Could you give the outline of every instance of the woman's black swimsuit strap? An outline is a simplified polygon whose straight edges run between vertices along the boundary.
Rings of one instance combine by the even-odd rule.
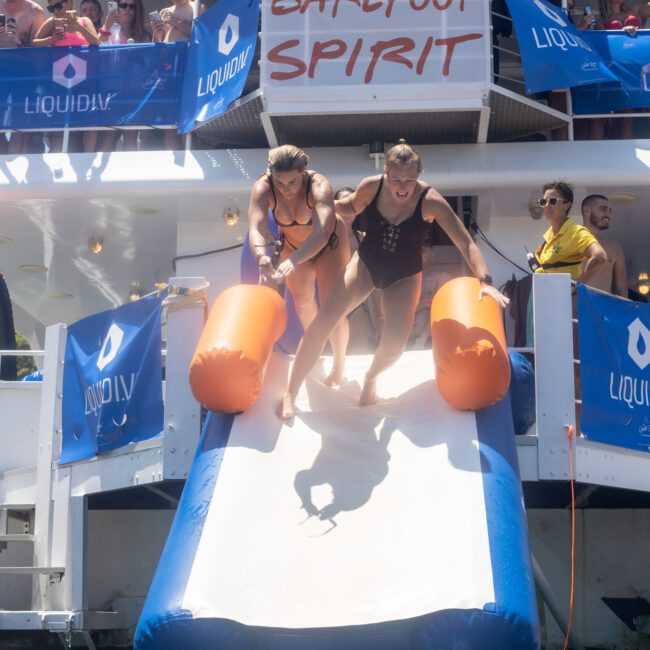
[[[306,226],[312,226],[312,218],[306,223],[300,223],[293,219],[291,223],[287,224],[278,221],[275,210],[277,206],[277,198],[271,174],[266,174],[266,179],[272,191],[274,202],[272,209],[272,216],[278,226],[283,227]],[[313,177],[317,172],[308,172],[305,190],[306,191],[305,198],[306,205],[311,211],[315,207],[309,204],[309,196],[311,189]]]
[[[366,234],[358,250],[359,256],[371,275],[374,286],[379,289],[384,289],[402,279],[422,271],[421,249],[431,226],[422,217],[422,204],[430,187],[426,186],[422,191],[414,211],[408,218],[396,225],[384,218],[377,208],[377,200],[383,184],[383,175],[377,193],[372,201],[361,214],[361,219],[366,227]]]

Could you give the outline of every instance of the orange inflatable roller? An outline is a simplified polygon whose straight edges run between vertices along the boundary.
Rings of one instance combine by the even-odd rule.
[[[265,369],[275,342],[283,335],[287,322],[287,315],[284,301],[278,293],[266,286],[248,285],[239,285],[229,288],[220,294],[212,307],[190,365],[189,379],[192,392],[198,401],[212,411],[230,413],[244,410],[254,403],[261,390]]]
[[[431,322],[432,342],[436,367],[436,380],[440,393],[452,407],[461,410],[475,410],[487,407],[499,401],[507,392],[510,381],[510,367],[500,306],[490,297],[485,297],[479,302],[477,297],[481,285],[476,278],[462,277],[450,281],[441,287],[431,303]]]

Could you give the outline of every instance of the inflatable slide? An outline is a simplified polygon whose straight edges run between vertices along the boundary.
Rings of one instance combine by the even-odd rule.
[[[431,351],[408,352],[378,381],[379,404],[359,409],[357,401],[370,356],[348,357],[345,384],[335,390],[324,385],[327,358],[312,373],[298,397],[296,418],[287,424],[276,417],[275,410],[287,380],[291,358],[276,352],[270,357],[261,387],[251,406],[239,414],[211,413],[206,421],[199,448],[135,635],[137,650],[246,649],[330,649],[531,650],[539,646],[537,612],[509,399],[508,395],[493,406],[477,411],[454,410],[438,391]],[[449,386],[449,367],[438,368],[438,374],[446,372]]]

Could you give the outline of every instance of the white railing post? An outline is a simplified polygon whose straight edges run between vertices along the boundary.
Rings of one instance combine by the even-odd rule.
[[[571,279],[568,274],[534,274],[533,279],[533,305],[536,393],[536,412],[538,443],[539,479],[566,480],[569,476],[569,445],[573,444],[568,435],[568,427],[572,425],[575,432],[574,349],[573,344]]]
[[[167,347],[165,382],[163,470],[165,479],[185,479],[193,459],[200,432],[200,406],[193,397],[189,383],[189,366],[203,328],[205,303],[203,299],[196,300],[177,310],[173,310],[173,305],[183,300],[184,295],[171,296],[167,300],[170,307],[168,312],[166,329]],[[204,278],[171,278],[169,282],[172,287],[183,287],[196,290],[204,288],[207,284]]]
[[[58,456],[61,446],[63,365],[66,339],[66,325],[58,324],[46,328],[44,365],[40,420],[39,422],[34,535],[34,567],[50,565],[52,552],[53,502],[53,464]],[[34,587],[32,595],[32,610],[48,609],[48,575],[37,575],[34,579]]]

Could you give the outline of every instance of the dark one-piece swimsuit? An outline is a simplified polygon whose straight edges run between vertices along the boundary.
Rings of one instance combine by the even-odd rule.
[[[289,228],[299,226],[307,227],[312,226],[313,220],[313,215],[306,224],[300,223],[293,219],[290,224],[283,223],[278,220],[276,215],[277,199],[271,175],[267,174],[266,177],[272,192],[274,200],[274,204],[271,212],[274,220],[280,229]],[[339,239],[336,233],[337,222],[335,221],[333,231],[324,247],[313,256],[309,261],[315,261],[319,259],[327,249],[333,250],[339,245]],[[278,253],[287,245],[295,251],[298,247],[290,241],[284,232],[280,231]],[[307,174],[305,201],[310,210],[314,211],[314,206],[309,204],[309,195],[313,178],[315,171]]]
[[[422,204],[429,187],[424,187],[413,214],[398,225],[392,224],[382,216],[377,207],[377,201],[384,182],[384,176],[382,176],[374,200],[359,214],[359,222],[365,229],[366,234],[359,247],[358,252],[360,258],[370,273],[375,289],[385,289],[397,281],[422,271],[422,247],[431,225],[422,219]]]

